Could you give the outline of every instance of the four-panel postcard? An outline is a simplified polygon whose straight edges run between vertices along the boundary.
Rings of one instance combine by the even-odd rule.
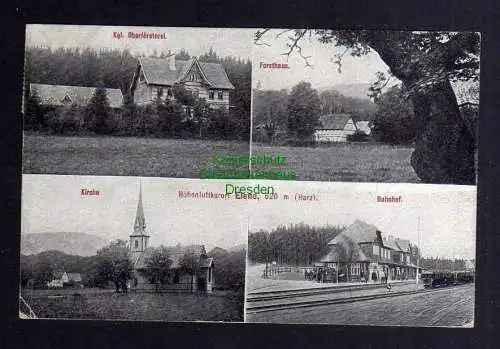
[[[23,100],[23,158],[19,295],[19,317],[25,319],[191,322],[218,322],[425,327],[474,327],[480,42],[480,32],[309,29],[141,27],[28,24],[26,30]]]

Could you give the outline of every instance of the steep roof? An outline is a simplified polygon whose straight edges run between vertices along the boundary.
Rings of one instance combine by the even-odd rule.
[[[320,126],[316,129],[338,130],[343,130],[345,127],[347,123],[352,117],[350,114],[325,114],[327,115],[322,115],[320,118],[320,122],[321,126]]]
[[[337,246],[329,251],[319,262],[335,262],[339,261],[342,262],[346,262],[346,256],[350,256],[349,261],[352,262],[359,262],[370,261],[357,243],[355,243],[346,236],[341,236],[337,241]],[[344,250],[340,250],[339,248],[336,248],[340,246]]]
[[[398,246],[401,251],[408,253],[410,252],[410,241],[408,240],[396,238],[395,241],[396,245]]]
[[[67,273],[68,279],[71,281],[77,282],[81,282],[82,280],[80,273]]]
[[[178,245],[176,246],[170,246],[166,247],[166,248],[170,254],[170,258],[172,259],[171,269],[175,269],[180,267],[182,262],[182,258],[186,255],[192,254],[201,261],[203,260],[206,255],[205,249],[203,245],[188,245],[184,246]],[[140,255],[134,265],[134,269],[140,269],[144,268],[146,264],[146,260],[152,255],[155,249],[153,247],[149,247]]]
[[[374,226],[358,219],[345,229],[327,244],[330,245],[336,244],[344,241],[345,237],[347,237],[356,243],[371,242],[376,241],[378,229]]]
[[[202,73],[212,88],[227,89],[234,89],[234,87],[230,81],[222,65],[218,63],[210,63],[200,62],[195,58],[187,60],[175,59],[175,70],[170,69],[169,58],[140,58],[138,63],[142,68],[148,84],[166,85],[171,86],[179,82],[183,79],[194,64],[198,64]]]
[[[89,103],[97,88],[93,87],[74,86],[56,85],[40,84],[30,83],[30,93],[33,94],[35,89],[40,98],[41,104],[57,106],[63,106],[67,102],[74,103],[80,106],[85,106]],[[106,93],[110,107],[115,108],[120,108],[123,104],[123,96],[120,89],[105,88]]]
[[[393,250],[398,251],[401,249],[396,245],[394,238],[388,237],[386,238],[384,238],[383,241],[384,246]]]

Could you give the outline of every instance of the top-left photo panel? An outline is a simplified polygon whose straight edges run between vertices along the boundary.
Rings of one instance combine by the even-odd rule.
[[[23,98],[23,173],[32,174],[107,175],[195,178],[219,165],[216,160],[229,156],[248,156],[250,151],[250,134],[252,51],[253,30],[247,29],[179,28],[52,25],[33,25],[26,26],[25,64]]]

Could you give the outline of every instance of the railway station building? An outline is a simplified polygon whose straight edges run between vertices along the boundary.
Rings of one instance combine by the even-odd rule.
[[[412,257],[412,250],[416,247],[408,240],[397,238],[389,235],[385,236],[381,231],[374,226],[360,220],[356,220],[328,243],[329,252],[315,264],[323,267],[335,269],[342,276],[341,280],[353,281],[379,282],[386,278],[390,281],[399,280],[415,279],[417,274],[417,267]]]

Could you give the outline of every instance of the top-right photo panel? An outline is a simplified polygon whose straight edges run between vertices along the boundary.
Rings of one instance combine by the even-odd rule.
[[[480,45],[481,33],[469,32],[362,30],[259,29],[255,31],[253,44],[252,101],[252,172],[269,171],[272,162],[260,161],[269,157],[280,157],[279,170],[286,174],[287,179],[306,181],[383,182],[476,185],[477,179]]]

